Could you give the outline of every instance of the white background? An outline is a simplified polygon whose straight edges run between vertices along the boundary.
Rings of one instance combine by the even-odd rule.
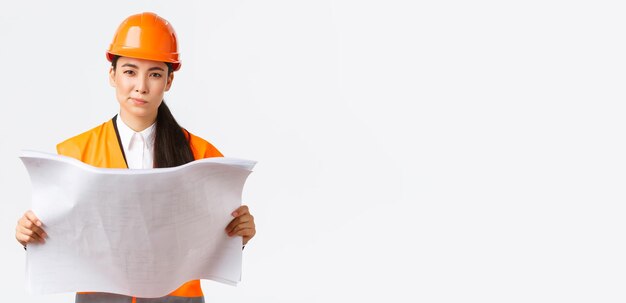
[[[626,62],[626,11],[619,1],[238,1],[140,1],[132,4],[121,1],[3,1],[0,8],[1,105],[0,198],[1,302],[72,302],[73,294],[33,297],[25,291],[24,252],[14,238],[15,222],[30,205],[30,184],[25,170],[17,157],[21,148],[53,152],[55,144],[107,120],[118,111],[113,89],[107,83],[108,63],[103,56],[119,23],[130,14],[152,10],[172,22],[179,36],[183,64],[166,99],[179,123],[216,145],[226,155],[260,161],[245,187],[244,200],[255,215],[258,233],[245,250],[243,280],[237,288],[203,281],[207,302],[624,302],[626,277],[626,189],[625,100]]]

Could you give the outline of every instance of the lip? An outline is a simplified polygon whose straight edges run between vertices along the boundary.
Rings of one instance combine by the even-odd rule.
[[[131,101],[136,105],[142,105],[147,103],[147,101],[143,99],[137,98],[130,98]]]

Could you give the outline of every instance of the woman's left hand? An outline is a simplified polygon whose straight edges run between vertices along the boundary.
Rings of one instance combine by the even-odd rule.
[[[228,225],[226,228],[226,233],[230,236],[243,236],[243,245],[246,245],[247,243],[256,233],[254,218],[250,213],[248,208],[246,205],[242,205],[237,209],[230,214],[235,217]]]

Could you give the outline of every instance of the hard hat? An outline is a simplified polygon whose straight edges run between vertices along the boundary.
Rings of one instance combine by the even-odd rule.
[[[173,72],[180,68],[181,62],[179,58],[176,33],[169,22],[153,13],[149,12],[133,15],[124,20],[118,28],[111,44],[106,54],[107,60],[112,61],[114,55],[172,63]]]

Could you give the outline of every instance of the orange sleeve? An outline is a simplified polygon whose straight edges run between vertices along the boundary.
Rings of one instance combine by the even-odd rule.
[[[65,142],[64,142],[57,144],[56,148],[57,152],[59,155],[68,156],[76,159],[80,159],[80,149],[77,145],[73,144],[69,144]]]
[[[198,160],[199,159],[214,157],[223,157],[223,155],[217,148],[207,141],[188,132],[187,133],[189,136],[189,140],[190,146],[194,155],[194,159]]]

